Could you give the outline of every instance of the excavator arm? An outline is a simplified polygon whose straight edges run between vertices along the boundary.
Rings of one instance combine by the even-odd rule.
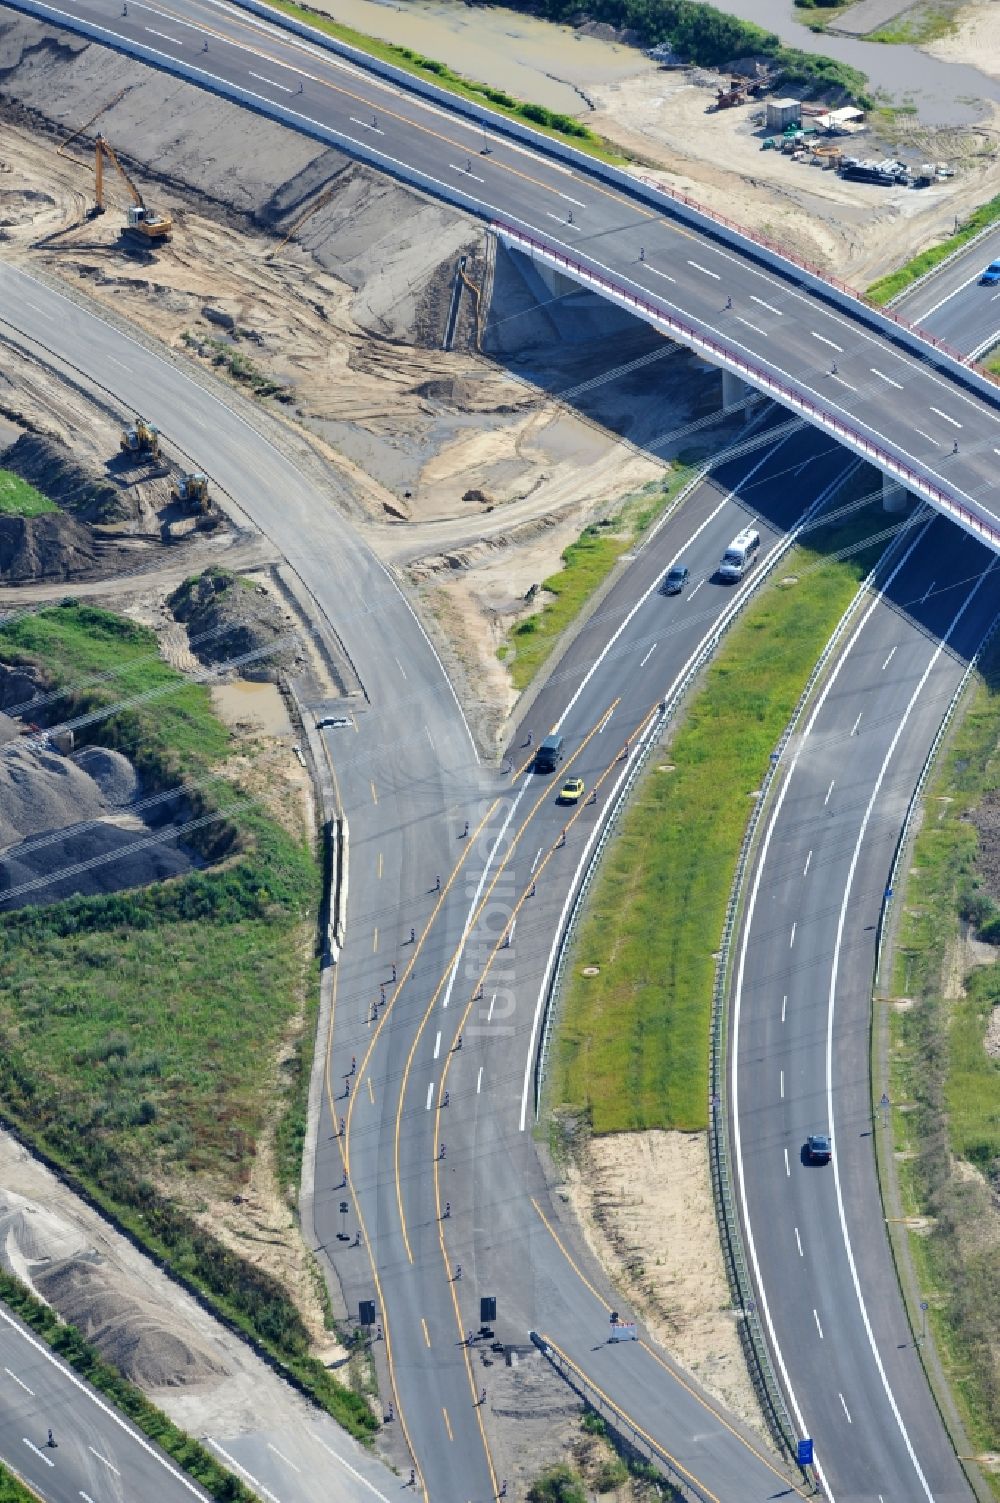
[[[150,244],[170,240],[172,224],[170,219],[147,209],[142,194],[122,164],[105,136],[98,133],[95,144],[95,185],[96,213],[103,213],[105,208],[104,193],[104,164],[105,158],[113,165],[128,191],[134,206],[127,211],[126,229],[122,232]]]

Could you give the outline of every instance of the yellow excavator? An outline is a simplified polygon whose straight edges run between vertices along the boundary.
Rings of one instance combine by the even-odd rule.
[[[144,454],[154,459],[160,458],[160,439],[159,430],[153,425],[148,423],[141,417],[137,416],[134,425],[122,431],[120,438],[120,450],[124,453],[137,455]]]
[[[104,190],[104,166],[105,158],[116,169],[132,199],[132,204],[126,209],[126,222],[121,231],[121,237],[131,243],[150,247],[165,243],[171,239],[172,223],[170,218],[159,214],[147,207],[139,190],[123,166],[105,136],[98,134],[95,144],[95,201],[94,214],[103,214],[106,208]]]
[[[207,476],[200,472],[183,472],[172,489],[173,499],[187,508],[190,512],[204,514],[210,510],[210,502]]]

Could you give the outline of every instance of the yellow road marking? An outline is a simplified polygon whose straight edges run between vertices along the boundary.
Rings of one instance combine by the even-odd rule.
[[[409,1453],[416,1458],[416,1454],[408,1427],[396,1379],[389,1317],[371,1239],[369,1238],[360,1202],[352,1182],[348,1187],[370,1266],[381,1315],[387,1364],[395,1411],[398,1416]],[[339,1121],[333,1096],[331,1078],[334,1025],[336,1013],[339,967],[333,967],[330,1018],[328,1028],[324,1075],[324,1085],[329,1114],[335,1131]],[[338,1143],[345,1174],[347,1174],[346,1153],[346,1139],[339,1138]],[[335,790],[339,801],[339,792],[335,781]],[[419,1463],[414,1460],[419,1477]],[[352,1107],[355,1098],[351,1096]]]
[[[423,946],[452,885],[474,847],[474,840],[470,840],[465,846],[461,856],[443,889],[417,942],[412,948],[410,959],[399,980],[398,986],[384,1009],[362,1060],[360,1070],[364,1073],[381,1033],[389,1018],[422,951]],[[350,1097],[346,1118],[346,1133],[343,1150],[346,1168],[350,1169],[350,1141],[355,1097]],[[492,815],[499,801],[497,799],[489,808],[476,832],[476,836]]]
[[[402,1116],[410,1072],[417,1047],[442,990],[465,942],[464,936],[456,946],[431,997],[412,1042],[402,1076],[398,1098],[395,1129],[394,1158],[397,1202],[404,1244],[410,1264],[414,1261],[409,1239],[406,1218],[402,1198],[402,1181],[400,1171],[400,1145]],[[517,833],[509,843],[507,850],[469,923],[468,933],[478,921],[497,883],[513,855],[524,832],[537,810],[550,797],[550,789],[546,787],[524,818]],[[565,764],[568,769],[606,722],[621,699],[617,697]],[[469,843],[469,847],[474,846],[485,823],[484,818]]]
[[[374,1104],[375,1099],[371,1076],[369,1074],[366,1078],[371,1104]]]
[[[452,1429],[448,1413],[446,1408],[442,1408],[442,1412],[449,1440],[452,1441],[454,1440]]]
[[[639,1344],[647,1354],[687,1392],[712,1414],[715,1419],[759,1460],[784,1482],[789,1483],[789,1479],[779,1470],[737,1430],[700,1394],[685,1381],[644,1339]],[[552,1239],[575,1274],[602,1307],[609,1312],[613,1308],[589,1280],[571,1255],[535,1198],[531,1196],[531,1203]],[[791,1483],[791,1487],[800,1498],[810,1496]]]
[[[373,953],[377,951],[379,934],[378,928],[376,925],[373,931]]]
[[[377,864],[377,876],[380,881],[383,874],[383,855],[381,851],[378,853]]]
[[[679,1461],[661,1446],[618,1405],[548,1337],[542,1334],[541,1339],[545,1341],[566,1365],[582,1380],[599,1395],[605,1404],[619,1416],[625,1423],[645,1440],[652,1450],[666,1457],[674,1468],[691,1482],[708,1499],[715,1503],[720,1503],[718,1497]]]
[[[432,1346],[426,1321],[422,1316],[421,1318],[421,1323],[426,1346],[429,1348]]]

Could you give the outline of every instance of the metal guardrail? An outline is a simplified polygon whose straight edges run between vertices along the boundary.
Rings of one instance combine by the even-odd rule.
[[[707,1491],[692,1477],[681,1469],[675,1459],[606,1395],[556,1346],[543,1335],[531,1330],[531,1340],[560,1376],[580,1397],[588,1407],[598,1414],[628,1448],[643,1459],[658,1465],[670,1483],[674,1495],[688,1503],[718,1503],[713,1494]]]
[[[632,752],[629,769],[606,813],[601,832],[578,887],[560,940],[555,970],[548,987],[535,1071],[535,1116],[537,1120],[546,1072],[552,1022],[562,990],[566,961],[593,879],[622,812],[660,734],[674,716],[694,681],[711,658],[728,629],[752,598],[758,587],[795,543],[797,532],[782,539],[763,562],[756,575],[721,615],[713,631],[705,638],[647,728],[642,744]],[[698,484],[698,476],[690,484]]]
[[[887,927],[899,869],[908,844],[913,822],[931,771],[943,741],[950,727],[971,678],[977,669],[982,656],[1000,627],[1000,613],[992,622],[970,661],[948,706],[929,749],[916,784],[910,798],[898,838],[879,915],[874,978],[875,990],[880,986]]]
[[[917,511],[871,570],[833,631],[813,669],[771,758],[741,844],[719,949],[713,993],[710,1044],[710,1158],[717,1217],[731,1291],[741,1315],[740,1332],[747,1363],[773,1436],[793,1456],[797,1437],[774,1371],[755,1301],[734,1194],[730,1164],[726,1078],[728,1051],[728,999],[732,942],[738,926],[749,860],[780,762],[822,675],[871,585],[905,537],[922,521],[922,513]]]
[[[526,142],[541,154],[560,160],[672,215],[759,260],[762,251],[787,276],[886,333],[893,329],[923,358],[934,352],[976,389],[997,400],[997,379],[978,368],[968,356],[894,311],[870,302],[862,293],[790,251],[787,245],[729,218],[667,184],[616,167],[526,123],[444,89],[440,84],[420,77],[273,8],[262,0],[235,0],[241,8],[330,52],[349,59],[366,72],[388,80],[407,93],[429,100],[456,116],[466,117],[499,135]]]
[[[582,284],[594,286],[608,298],[680,339],[684,344],[707,355],[713,363],[736,374],[785,407],[799,413],[908,490],[930,502],[994,550],[1000,552],[1000,529],[971,508],[969,496],[943,488],[938,482],[879,445],[792,386],[769,373],[723,341],[670,312],[654,300],[619,285],[559,249],[501,221],[494,221],[493,227],[501,239],[547,261]]]

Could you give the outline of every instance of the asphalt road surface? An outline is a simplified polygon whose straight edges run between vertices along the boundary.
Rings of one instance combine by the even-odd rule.
[[[5,1309],[0,1309],[0,1453],[12,1469],[47,1503],[118,1503],[125,1498],[163,1499],[178,1503],[207,1499],[207,1494],[179,1469],[174,1462],[124,1420],[107,1400],[83,1381]]]
[[[39,284],[2,268],[7,318],[146,412],[190,455],[212,453],[212,473],[286,554],[344,640],[366,691],[366,706],[350,728],[330,733],[351,840],[348,946],[339,969],[328,1113],[318,1166],[316,1222],[332,1250],[343,1227],[342,1198],[364,1237],[337,1261],[350,1297],[376,1297],[390,1355],[398,1422],[405,1427],[429,1496],[441,1500],[495,1497],[498,1480],[485,1438],[490,1386],[481,1343],[466,1344],[482,1292],[499,1294],[498,1335],[522,1342],[532,1328],[550,1337],[713,1497],[763,1500],[786,1485],[760,1443],[742,1434],[649,1342],[621,1348],[603,1340],[614,1294],[546,1193],[530,1134],[531,1076],[540,995],[571,877],[655,707],[733,595],[710,580],[714,565],[743,518],[754,516],[767,546],[801,516],[806,502],[835,485],[850,461],[833,443],[803,429],[773,448],[731,462],[665,524],[580,636],[530,713],[535,740],[559,722],[567,741],[563,774],[579,773],[599,802],[560,810],[552,781],[520,774],[502,781],[480,764],[441,666],[391,580],[314,487],[217,398],[192,400],[187,376]],[[687,594],[668,600],[657,593],[658,578],[679,552],[693,571]],[[278,1471],[264,1479],[284,1497],[294,1496],[295,1481]],[[854,1252],[865,1281],[867,1238]],[[529,754],[520,733],[511,751]],[[817,1376],[812,1353],[802,1370]]]
[[[921,1497],[943,1503],[969,1498],[969,1490],[940,1423],[900,1301],[876,1180],[873,1134],[885,1130],[871,1094],[869,1068],[871,992],[877,924],[898,831],[930,742],[970,658],[996,614],[995,556],[940,519],[934,519],[862,618],[800,738],[768,823],[737,954],[730,1081],[738,1178],[760,1297],[802,1434],[812,1435],[830,1494],[841,1503],[908,1503]],[[833,1134],[833,1165],[811,1165],[804,1150],[807,1136],[817,1132]]]
[[[1000,532],[1000,400],[971,389],[927,347],[926,354],[913,353],[860,313],[828,303],[779,268],[764,250],[751,257],[727,246],[634,195],[600,181],[582,153],[572,168],[546,155],[543,136],[532,150],[447,112],[448,95],[435,104],[371,77],[354,64],[234,7],[205,0],[139,0],[122,7],[110,0],[68,0],[60,7],[29,2],[31,10],[63,24],[85,26],[105,41],[142,48],[150,59],[210,88],[233,87],[299,129],[335,142],[351,153],[490,219],[499,219],[570,259],[588,272],[684,321],[688,328],[806,403],[813,421],[830,416]]]

